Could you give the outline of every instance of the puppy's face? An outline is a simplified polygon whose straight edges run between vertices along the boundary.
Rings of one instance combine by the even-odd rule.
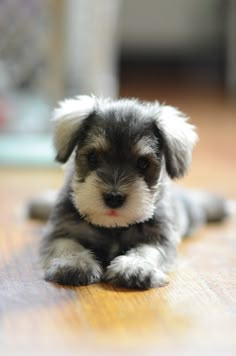
[[[84,138],[78,146],[76,150],[75,161],[75,171],[72,184],[73,192],[73,200],[75,205],[83,216],[93,224],[109,227],[116,226],[124,226],[149,219],[153,214],[161,168],[161,158],[162,154],[160,141],[154,132],[154,125],[152,128],[152,122],[139,122],[130,112],[126,113],[118,119],[115,116],[115,112],[111,110],[111,112],[92,114],[88,120],[87,124],[88,126]]]
[[[89,97],[79,97],[78,99],[66,101],[56,112],[55,117],[56,122],[55,141],[59,161],[65,162],[73,150],[75,151],[74,158],[74,172],[72,180],[72,199],[75,206],[83,217],[93,224],[106,227],[123,227],[150,219],[154,213],[156,203],[161,194],[163,180],[166,170],[171,177],[178,176],[184,173],[189,162],[189,151],[196,138],[193,129],[189,124],[185,123],[192,136],[192,143],[187,142],[183,132],[177,132],[177,141],[171,137],[171,131],[166,138],[168,130],[157,124],[157,114],[161,119],[160,104],[151,105],[146,103],[142,104],[132,100],[125,100],[115,101],[97,99]],[[73,105],[75,106],[72,111],[67,112]],[[168,143],[168,139],[172,141],[173,147]],[[173,148],[176,152],[170,152]]]

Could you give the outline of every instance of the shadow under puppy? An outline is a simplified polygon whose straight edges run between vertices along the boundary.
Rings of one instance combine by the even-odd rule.
[[[155,103],[142,102],[132,99],[113,100],[97,98],[92,96],[80,96],[76,98],[63,101],[54,113],[55,145],[58,161],[64,163],[69,159],[64,186],[58,195],[52,209],[41,249],[41,258],[46,280],[68,285],[85,285],[105,280],[120,286],[143,289],[164,286],[168,280],[167,275],[175,260],[177,246],[181,239],[206,222],[221,220],[227,215],[227,204],[223,199],[206,192],[186,191],[171,184],[171,179],[182,177],[190,165],[192,149],[197,140],[197,136],[194,126],[190,125],[183,113],[172,107]],[[38,216],[45,201],[38,199],[31,204],[31,214]],[[51,208],[51,203],[46,203],[48,213]]]

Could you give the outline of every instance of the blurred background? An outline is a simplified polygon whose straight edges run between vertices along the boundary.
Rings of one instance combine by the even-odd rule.
[[[156,355],[158,350],[160,355],[236,355],[236,314],[235,243],[236,229],[235,218],[221,225],[208,226],[181,245],[176,274],[172,274],[170,286],[143,292],[117,290],[102,284],[78,288],[61,288],[43,281],[38,259],[38,254],[42,225],[26,217],[26,206],[33,197],[49,189],[58,189],[63,183],[63,171],[54,162],[50,117],[51,111],[58,101],[71,96],[90,93],[112,97],[137,97],[143,100],[157,100],[177,107],[188,115],[199,133],[200,140],[193,152],[193,162],[190,172],[180,183],[185,186],[213,191],[236,201],[236,0],[0,0],[0,256],[0,307],[1,321],[0,325],[1,355],[77,355],[82,346],[95,352],[81,352],[87,355]]]
[[[149,100],[157,99],[179,107],[192,116],[191,98],[198,98],[195,107],[209,94],[213,103],[223,99],[225,105],[235,99],[236,90],[236,2],[231,0],[68,0],[1,0],[0,5],[0,165],[23,165],[44,166],[51,165],[53,160],[53,151],[51,143],[50,112],[57,102],[65,97],[81,94],[93,94],[113,97],[128,96]]]

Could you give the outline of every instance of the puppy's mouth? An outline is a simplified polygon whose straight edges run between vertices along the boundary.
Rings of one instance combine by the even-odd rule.
[[[119,217],[119,212],[118,214],[117,210],[116,210],[111,209],[107,211],[106,214],[107,216],[114,217]]]

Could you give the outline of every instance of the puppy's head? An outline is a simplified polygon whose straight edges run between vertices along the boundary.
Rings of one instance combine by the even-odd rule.
[[[161,105],[157,102],[153,103],[140,102],[126,99],[114,101],[107,99],[99,99],[91,96],[80,96],[75,99],[65,100],[55,112],[54,116],[55,130],[55,144],[58,162],[65,163],[74,150],[74,173],[72,181],[72,198],[75,206],[83,217],[93,224],[106,227],[123,227],[150,219],[154,214],[156,202],[161,195],[164,177],[168,174],[172,178],[180,177],[185,173],[190,163],[192,148],[197,138],[194,127],[187,123],[185,116],[175,108]]]

